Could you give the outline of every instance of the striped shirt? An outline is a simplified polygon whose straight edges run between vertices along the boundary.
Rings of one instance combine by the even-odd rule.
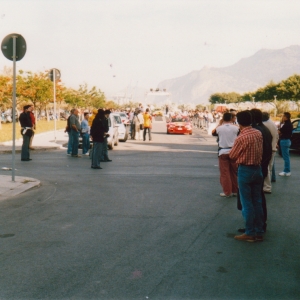
[[[236,161],[237,164],[248,165],[259,165],[261,164],[263,149],[263,138],[261,132],[249,126],[243,129],[240,134],[236,139],[232,148],[229,155],[232,160]]]

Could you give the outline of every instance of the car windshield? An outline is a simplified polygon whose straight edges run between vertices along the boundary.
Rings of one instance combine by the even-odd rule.
[[[128,116],[124,113],[120,113],[121,118],[122,117],[126,117],[125,118]]]
[[[190,120],[188,118],[180,117],[174,117],[176,118],[172,118],[171,121],[172,122],[187,122]]]

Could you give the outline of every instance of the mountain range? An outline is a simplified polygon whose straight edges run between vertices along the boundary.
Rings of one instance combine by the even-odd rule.
[[[211,94],[219,92],[234,92],[243,93],[251,91],[255,91],[258,87],[263,87],[271,81],[278,82],[296,73],[300,73],[300,45],[294,45],[286,48],[276,50],[264,49],[260,50],[252,56],[240,60],[236,63],[230,66],[221,68],[205,67],[200,70],[191,72],[183,76],[177,78],[165,80],[158,84],[158,89],[165,89],[172,94],[172,102],[183,103],[206,104]]]

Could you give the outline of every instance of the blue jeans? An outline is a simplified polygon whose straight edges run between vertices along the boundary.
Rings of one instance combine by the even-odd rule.
[[[99,142],[95,142],[93,143],[92,154],[92,162],[91,167],[100,167],[101,155],[102,157],[103,149],[103,143]]]
[[[82,153],[84,154],[88,153],[90,146],[90,135],[88,133],[84,133],[82,136]]]
[[[262,172],[260,166],[248,166],[240,165],[238,169],[238,182],[240,197],[242,205],[242,213],[246,223],[246,229],[245,233],[250,236],[255,236],[255,234],[261,235],[264,231],[263,230],[263,218],[262,199],[261,190],[262,192],[263,178]]]
[[[70,154],[74,155],[78,155],[79,138],[79,132],[76,131],[72,129],[71,131],[72,139],[72,153]]]
[[[69,140],[68,141],[68,145],[67,154],[71,154],[72,153],[72,149],[73,141],[71,132],[72,131],[68,132]]]
[[[283,161],[284,159],[284,168],[283,172],[288,173],[290,172],[290,162],[289,149],[291,145],[291,141],[288,139],[283,139],[285,140],[280,140],[280,145]]]

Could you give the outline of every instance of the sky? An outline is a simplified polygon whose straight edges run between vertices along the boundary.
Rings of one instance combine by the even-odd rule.
[[[204,66],[215,67],[223,67],[231,65],[243,58],[251,56],[261,49],[279,49],[294,45],[300,45],[300,0],[139,0],[0,0],[0,40],[12,33],[22,34],[27,44],[27,52],[23,59],[17,63],[17,70],[38,72],[56,68],[61,71],[61,80],[67,87],[78,88],[80,84],[87,83],[89,87],[95,86],[105,92],[107,98],[128,87],[156,88],[161,81],[182,76],[194,70],[201,70]],[[8,60],[0,53],[0,73],[4,66],[12,67],[12,62]]]

